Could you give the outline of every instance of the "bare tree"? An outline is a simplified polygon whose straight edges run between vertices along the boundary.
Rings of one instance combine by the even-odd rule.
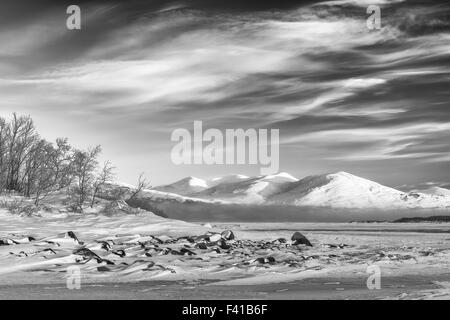
[[[75,198],[76,210],[82,211],[86,202],[93,206],[96,198],[103,185],[111,180],[113,176],[113,168],[108,161],[99,169],[97,157],[101,152],[100,145],[84,151],[74,149],[68,142],[66,138],[58,138],[55,144],[41,138],[37,132],[30,116],[19,116],[14,112],[12,119],[7,121],[0,116],[0,193],[9,190],[16,192],[33,199],[36,206],[46,197],[56,191],[66,188],[71,196]]]
[[[93,189],[92,187],[95,180],[95,170],[98,165],[97,158],[101,151],[101,146],[96,146],[95,148],[91,148],[86,151],[76,150],[74,154],[73,165],[73,173],[76,184],[75,192],[76,200],[75,204],[78,211],[83,212],[83,207],[86,201],[92,193]]]
[[[116,168],[111,165],[110,161],[106,161],[95,179],[94,183],[93,184],[93,188],[91,202],[90,206],[93,207],[95,203],[95,198],[97,197],[98,193],[103,186],[107,183],[112,181],[114,177],[114,169]]]
[[[136,188],[132,193],[128,199],[127,201],[134,200],[137,196],[141,194],[142,191],[146,189],[151,188],[150,181],[148,181],[143,172],[139,175],[138,182]]]
[[[36,206],[37,204],[54,191],[60,190],[68,185],[72,179],[72,174],[70,168],[72,157],[69,153],[70,147],[67,142],[67,139],[57,139],[56,146],[42,138],[31,147],[23,166],[21,182],[21,189],[24,195],[28,197],[34,196]]]
[[[54,184],[57,190],[59,190],[69,186],[73,182],[72,168],[73,156],[72,152],[72,148],[69,144],[67,138],[56,138],[56,147],[52,154],[49,162],[53,169],[54,173]]]
[[[35,203],[38,204],[41,194],[53,187],[53,174],[52,169],[48,162],[51,155],[54,151],[52,144],[42,139],[32,146],[32,147],[28,153],[28,155],[24,162],[24,166],[20,183],[21,189],[25,196],[30,197],[32,193],[36,195]]]
[[[7,188],[11,190],[22,191],[19,184],[20,176],[20,170],[33,146],[37,142],[38,138],[32,119],[28,116],[22,116],[18,117],[14,112],[8,133],[9,133],[9,137],[8,141],[9,145],[8,149],[9,155],[7,178]]]
[[[7,168],[8,156],[7,149],[8,145],[8,141],[9,131],[8,133],[9,126],[6,122],[4,118],[0,117],[0,193],[3,192],[6,188],[7,180],[7,176],[8,166]]]

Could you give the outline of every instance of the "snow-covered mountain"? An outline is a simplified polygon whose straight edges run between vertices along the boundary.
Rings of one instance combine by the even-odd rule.
[[[236,174],[232,174],[234,175],[229,175],[212,179],[208,181],[208,185],[209,187],[213,187],[220,184],[233,183],[243,181],[249,179],[250,177],[244,175]]]
[[[378,209],[421,208],[441,208],[450,207],[450,197],[441,196],[418,193],[406,193],[345,172],[340,172],[332,174],[320,175],[307,177],[292,184],[290,188],[281,193],[274,196],[269,199],[270,203],[300,206],[311,206],[341,208],[374,208]]]
[[[188,195],[199,192],[208,188],[208,183],[204,180],[194,177],[190,176],[168,185],[158,186],[152,189],[157,191],[173,193],[180,195]]]
[[[230,179],[225,179],[223,183],[219,183],[207,189],[192,195],[197,198],[206,199],[212,199],[228,201],[237,203],[262,204],[272,195],[278,193],[284,189],[285,187],[298,180],[292,176],[286,173],[282,173],[274,175],[262,176],[251,178],[245,178],[241,177],[233,182],[230,182]]]
[[[420,190],[415,191],[415,192],[419,192],[425,194],[440,196],[450,196],[450,190],[445,188],[435,186],[426,189]]]
[[[311,176],[299,180],[287,173],[249,178],[241,175],[228,176],[207,181],[190,177],[179,181],[171,185],[155,188],[156,190],[173,193],[183,196],[188,195],[191,199],[232,203],[267,205],[278,205],[358,209],[407,209],[412,208],[425,209],[450,208],[450,190],[442,188],[431,190],[434,192],[406,192],[384,186],[378,183],[344,172]]]
[[[407,185],[399,186],[398,189],[407,192],[421,193],[425,194],[441,196],[450,196],[450,185],[446,184],[447,183],[431,182],[424,182],[426,183],[421,183],[413,185]]]

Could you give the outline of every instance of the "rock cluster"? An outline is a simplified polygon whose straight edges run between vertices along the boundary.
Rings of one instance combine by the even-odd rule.
[[[99,272],[119,271],[138,268],[142,271],[167,271],[171,273],[177,273],[170,263],[175,259],[182,262],[191,260],[206,261],[217,259],[219,265],[221,261],[233,261],[232,265],[239,268],[247,268],[251,266],[266,268],[275,265],[283,265],[291,267],[298,267],[301,262],[307,259],[302,253],[308,246],[312,246],[309,240],[297,231],[292,237],[290,242],[282,237],[272,241],[264,240],[253,240],[237,239],[233,230],[225,230],[221,232],[209,232],[196,236],[172,237],[164,235],[118,235],[90,241],[80,241],[79,237],[72,231],[52,237],[37,240],[31,237],[20,238],[0,238],[0,245],[12,246],[29,241],[36,241],[37,251],[11,253],[18,257],[26,257],[38,254],[49,260],[51,256],[70,255],[74,257],[74,263],[86,265],[96,265],[95,270]]]

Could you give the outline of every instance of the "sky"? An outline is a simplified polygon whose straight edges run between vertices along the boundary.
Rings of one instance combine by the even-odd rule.
[[[102,159],[110,159],[116,167],[117,179],[129,183],[135,182],[140,172],[145,172],[154,185],[169,183],[187,176],[210,178],[234,173],[258,176],[260,165],[176,165],[171,162],[171,134],[177,127],[192,130],[195,119],[202,121],[205,128],[228,129],[271,128],[280,130],[280,169],[298,177],[329,172],[346,171],[391,186],[429,182],[450,184],[450,5],[444,1],[390,1],[384,0],[290,1],[218,0],[178,1],[44,1],[2,0],[0,4],[0,115],[7,118],[14,112],[31,115],[41,135],[49,140],[67,136],[70,142],[80,148],[100,144],[103,149]],[[66,9],[72,3],[81,7],[81,30],[68,30]],[[372,3],[381,8],[381,30],[368,30],[366,9]]]

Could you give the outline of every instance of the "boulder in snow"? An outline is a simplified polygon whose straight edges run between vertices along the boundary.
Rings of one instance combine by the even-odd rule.
[[[214,234],[210,236],[209,237],[209,241],[212,242],[216,242],[220,240],[221,240],[222,236],[219,234]]]
[[[229,230],[226,230],[221,233],[221,237],[225,240],[231,240],[235,239],[235,235],[234,235],[233,231]]]
[[[311,242],[302,234],[300,232],[296,232],[292,235],[291,240],[292,240],[294,245],[302,244],[308,246],[312,246]]]

